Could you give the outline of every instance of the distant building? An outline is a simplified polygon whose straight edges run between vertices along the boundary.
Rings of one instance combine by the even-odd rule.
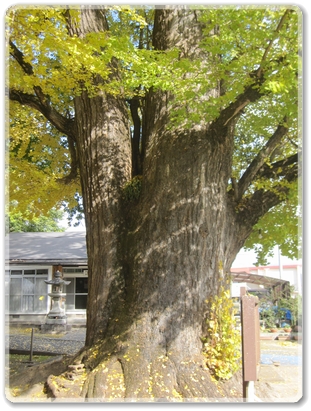
[[[63,288],[67,295],[63,301],[66,311],[68,324],[86,324],[86,306],[88,290],[88,274],[85,232],[65,232],[43,233],[11,233],[5,237],[6,254],[5,281],[5,306],[6,320],[13,323],[44,324],[46,316],[49,311],[51,300],[48,294],[51,290],[51,286],[46,284],[43,280],[50,280],[57,270],[61,271],[65,280],[69,280],[70,284]]]
[[[258,289],[256,290],[278,287],[280,290],[285,288],[286,283],[294,287],[294,294],[298,295],[302,295],[302,263],[296,263],[296,264],[277,266],[267,266],[235,268],[231,268],[231,271],[233,283],[232,288],[235,295],[237,287],[239,288],[238,284],[244,283],[247,289]]]

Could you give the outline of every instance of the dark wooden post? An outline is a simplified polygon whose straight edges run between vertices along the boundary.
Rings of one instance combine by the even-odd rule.
[[[258,380],[258,376],[260,361],[260,331],[259,322],[258,301],[258,297],[247,295],[245,287],[241,287],[241,306],[242,352],[243,376],[243,395],[244,401],[249,402],[254,401],[254,381]]]
[[[30,350],[30,352],[29,363],[33,363],[33,344],[34,332],[34,328],[32,328],[31,335]]]

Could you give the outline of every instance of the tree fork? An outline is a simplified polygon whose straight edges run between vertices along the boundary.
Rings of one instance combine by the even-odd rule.
[[[124,398],[163,398],[172,400],[174,396],[190,398],[206,398],[219,396],[204,365],[201,339],[208,307],[204,300],[216,292],[220,284],[224,284],[234,255],[229,256],[223,246],[222,237],[235,239],[236,230],[227,229],[226,204],[222,201],[226,196],[227,182],[232,168],[225,160],[233,144],[211,144],[208,138],[201,138],[206,130],[184,132],[168,131],[160,127],[168,121],[166,101],[160,93],[151,93],[153,112],[148,111],[146,121],[153,125],[148,131],[144,171],[143,189],[138,204],[131,209],[126,222],[119,202],[126,161],[124,155],[129,150],[124,138],[127,121],[120,103],[108,96],[89,99],[83,92],[80,98],[76,98],[76,117],[79,121],[77,143],[78,148],[86,213],[89,263],[89,289],[87,335],[86,343],[90,350],[83,360],[91,377],[86,383],[83,395],[90,397],[99,395],[102,400],[107,398],[106,382],[103,370],[116,368],[123,373],[121,385],[124,389]],[[107,130],[108,122],[109,117],[110,134],[92,135],[92,128]],[[102,160],[93,162],[92,158],[108,151],[112,143],[110,155],[102,154]],[[116,176],[108,170],[119,170],[118,175],[123,176],[116,185]],[[97,351],[106,353],[105,357],[92,358]],[[89,119],[94,118],[94,113],[101,113],[94,123],[90,124]],[[119,143],[117,151],[113,144],[117,134]],[[112,113],[116,106],[119,110],[117,117]],[[213,157],[218,158],[217,163],[207,160]],[[86,117],[92,105],[92,116]],[[115,344],[105,344],[115,338]],[[150,382],[155,381],[154,388],[150,387]],[[150,123],[150,116],[156,120]],[[110,121],[117,118],[117,124]],[[102,265],[102,255],[106,258]]]

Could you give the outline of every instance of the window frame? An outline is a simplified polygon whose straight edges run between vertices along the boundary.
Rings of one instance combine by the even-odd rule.
[[[88,268],[87,266],[79,267],[73,267],[70,266],[66,267],[62,267],[62,271],[63,279],[66,281],[72,281],[74,282],[73,287],[73,292],[69,292],[68,294],[65,286],[63,292],[66,293],[65,299],[67,300],[67,295],[69,296],[73,296],[74,300],[73,301],[75,307],[76,303],[76,296],[80,296],[84,295],[88,296],[88,292],[86,293],[77,293],[76,290],[76,279],[79,278],[87,278],[88,280]],[[86,312],[86,308],[67,308],[67,305],[65,300],[65,305],[64,305],[66,314],[67,313],[84,313]]]
[[[38,292],[36,288],[39,279],[48,280],[51,278],[52,272],[52,266],[36,265],[29,265],[19,266],[11,265],[5,267],[5,314],[12,315],[39,314],[37,315],[47,314],[50,304],[50,298],[48,295],[51,287],[46,284],[45,293]],[[11,280],[21,279],[21,290],[20,294],[15,294],[11,293]],[[45,302],[41,311],[36,308],[36,297],[38,297],[44,296]],[[17,309],[12,309],[11,302],[11,298],[13,301],[13,297],[19,297],[19,305]],[[32,292],[27,291],[24,286],[29,279],[33,279]],[[31,310],[27,309],[27,300],[32,301],[33,308]],[[37,273],[41,271],[46,269],[46,273]],[[34,271],[31,274],[30,271]]]

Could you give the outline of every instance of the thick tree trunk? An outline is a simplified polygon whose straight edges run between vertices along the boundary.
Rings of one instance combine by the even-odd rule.
[[[122,288],[122,262],[120,245],[124,229],[124,221],[120,204],[122,193],[122,187],[131,175],[131,151],[128,121],[125,104],[109,96],[100,96],[90,99],[83,93],[80,98],[76,98],[77,128],[77,140],[86,224],[86,235],[88,259],[89,281],[87,316],[87,344],[89,345],[96,339],[100,338],[100,333],[104,332],[109,318],[114,308],[113,302]]]
[[[225,161],[227,148],[220,145],[211,145],[204,130],[179,134],[165,133],[157,134],[147,152],[141,200],[134,214],[127,241],[127,269],[125,287],[125,313],[120,312],[118,320],[122,322],[122,327],[115,329],[125,353],[121,360],[125,381],[125,396],[131,398],[161,398],[172,399],[176,396],[187,398],[214,398],[220,395],[208,381],[208,374],[204,368],[201,339],[208,310],[205,300],[218,292],[220,285],[225,285],[234,255],[228,253],[228,241],[233,238],[232,221],[226,205],[226,184],[229,168]],[[216,162],[210,159],[217,158]]]
[[[129,121],[125,101],[113,97],[103,92],[98,92],[96,97],[89,97],[85,90],[80,96],[75,98],[76,140],[86,223],[86,239],[87,247],[89,280],[88,284],[87,331],[86,345],[91,345],[97,339],[101,338],[114,309],[114,302],[122,288],[122,268],[120,254],[121,235],[124,229],[124,222],[120,206],[123,185],[131,178],[131,143],[129,131]],[[68,20],[72,33],[83,37],[86,33],[107,30],[107,24],[101,9],[87,6],[83,6],[81,12],[80,27],[74,23],[70,24],[70,14]],[[116,63],[111,62],[112,76],[116,74]],[[99,77],[94,80],[94,85],[100,84],[104,81]]]
[[[189,130],[167,129],[171,97],[164,93],[149,93],[146,106],[147,136],[141,195],[138,201],[130,202],[122,197],[122,187],[131,175],[130,141],[125,107],[123,102],[105,95],[90,98],[84,93],[75,100],[77,124],[77,144],[86,218],[89,268],[89,287],[86,347],[75,360],[85,364],[86,372],[76,382],[64,381],[58,377],[50,377],[49,382],[55,396],[75,396],[102,401],[116,400],[143,401],[182,401],[186,399],[210,401],[232,396],[226,386],[213,383],[204,362],[201,339],[208,314],[207,298],[218,293],[219,285],[225,285],[229,275],[229,269],[237,251],[235,213],[228,199],[227,186],[230,178],[233,143],[232,124],[221,130],[200,126]],[[195,22],[195,13],[176,10],[157,10],[155,25],[155,46],[164,49],[180,42],[178,31],[187,33],[184,51],[190,50],[199,29]],[[68,391],[59,388],[61,383]],[[78,383],[83,383],[81,391]],[[194,31],[189,33],[190,25]]]
[[[87,341],[88,347],[80,353],[76,361],[85,363],[87,374],[82,378],[83,386],[78,395],[90,401],[124,400],[129,401],[213,401],[231,397],[232,385],[238,392],[239,386],[235,380],[230,386],[230,390],[224,385],[212,382],[203,358],[201,341],[208,312],[207,298],[218,293],[219,286],[225,284],[234,255],[230,248],[234,239],[234,220],[227,202],[226,183],[230,166],[225,162],[227,145],[211,144],[206,129],[173,135],[171,131],[154,136],[146,154],[144,179],[140,200],[135,204],[123,204],[123,215],[110,204],[109,210],[112,220],[104,226],[105,218],[93,217],[94,223],[87,222],[95,233],[88,228],[88,247],[92,287],[89,295]],[[70,382],[64,383],[67,391],[61,390],[55,395],[76,396],[77,385]],[[50,382],[59,385],[65,382],[55,376]],[[114,222],[123,222],[123,232]],[[162,95],[152,97],[163,102]]]

